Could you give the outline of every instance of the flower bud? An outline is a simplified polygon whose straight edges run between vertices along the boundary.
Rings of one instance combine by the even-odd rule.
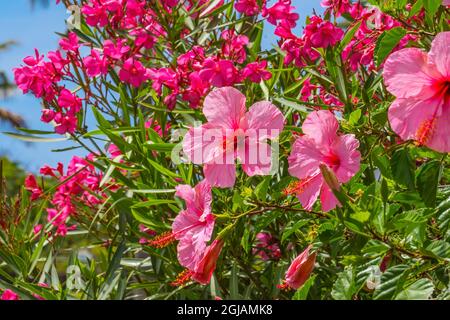
[[[208,284],[210,281],[213,273],[216,267],[216,263],[221,251],[224,244],[224,240],[218,240],[216,239],[206,250],[203,258],[199,261],[195,267],[194,272],[192,276],[192,279],[204,285]]]
[[[340,191],[341,187],[339,182],[333,171],[327,166],[324,164],[320,164],[319,166],[323,177],[329,188],[333,191]]]
[[[314,268],[317,253],[315,252],[310,255],[309,252],[312,246],[310,245],[294,260],[287,271],[286,276],[286,284],[293,289],[297,289],[301,287],[306,281],[309,277]]]

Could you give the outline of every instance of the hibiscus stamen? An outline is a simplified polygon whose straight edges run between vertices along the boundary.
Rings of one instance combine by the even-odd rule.
[[[286,292],[292,290],[292,288],[287,284],[286,280],[283,280],[282,283],[277,285],[277,288],[281,290],[281,291],[285,291]]]
[[[419,127],[419,128],[416,133],[416,139],[418,144],[420,145],[424,145],[429,141],[432,136],[434,132],[436,122],[436,118],[434,117],[431,119],[423,121]]]
[[[291,195],[298,195],[304,192],[305,188],[310,184],[310,182],[318,175],[316,174],[313,175],[308,177],[304,179],[303,179],[290,183],[288,187],[283,190],[283,194],[286,196]]]
[[[187,269],[186,269],[179,273],[178,275],[174,281],[170,283],[171,286],[178,287],[182,286],[192,279],[191,278],[193,273],[193,272]]]
[[[163,248],[167,246],[175,241],[175,234],[174,234],[170,231],[161,234],[150,240],[148,242],[149,245],[156,248]]]

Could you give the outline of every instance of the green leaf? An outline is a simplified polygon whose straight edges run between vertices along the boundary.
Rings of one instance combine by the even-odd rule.
[[[230,299],[235,300],[241,299],[240,298],[238,286],[239,281],[238,276],[238,272],[237,274],[238,269],[236,264],[233,264],[231,271],[230,288],[229,287],[230,293]]]
[[[429,162],[422,165],[417,173],[416,180],[417,188],[421,197],[425,204],[429,207],[436,207],[436,201],[438,186],[442,170],[441,161],[434,160]]]
[[[430,18],[433,18],[437,12],[442,3],[442,0],[423,0],[423,5],[427,14]]]
[[[357,109],[351,113],[349,117],[349,124],[353,126],[357,125],[360,119],[362,114],[362,110],[361,109]]]
[[[272,176],[268,176],[264,178],[262,182],[259,183],[256,187],[254,192],[258,199],[262,201],[264,201],[266,198],[269,185],[271,181]]]
[[[292,298],[292,300],[306,300],[310,289],[313,285],[315,281],[316,277],[316,275],[313,275],[298,289]]]
[[[282,243],[284,243],[286,239],[287,239],[294,233],[299,229],[307,224],[308,224],[308,220],[301,220],[296,222],[290,227],[286,227],[286,228],[283,233],[281,240]]]
[[[415,181],[414,170],[414,164],[407,149],[403,148],[394,152],[391,161],[391,168],[393,176],[396,182],[407,187],[411,190],[414,190],[415,186],[414,179]]]
[[[422,278],[418,280],[399,293],[395,298],[397,300],[428,300],[431,296],[434,290],[433,282],[429,279]]]
[[[410,267],[408,265],[400,264],[387,269],[381,276],[381,281],[380,285],[376,288],[374,293],[373,298],[377,300],[385,300],[392,299],[403,286],[405,278],[408,274],[407,271]]]
[[[32,142],[42,143],[55,142],[65,141],[69,139],[67,137],[61,138],[45,138],[37,136],[27,135],[9,132],[4,132],[3,134],[23,141]]]
[[[427,253],[431,253],[431,255],[436,256],[434,257],[450,260],[450,245],[448,242],[441,240],[436,240],[432,242],[423,250],[423,251]]]
[[[162,204],[174,204],[177,202],[173,200],[159,199],[153,199],[146,201],[137,203],[132,206],[132,208],[147,208],[153,206],[158,206]]]
[[[382,64],[392,51],[405,36],[407,31],[401,27],[395,27],[395,28],[385,31],[379,38],[376,45],[374,52],[374,56],[377,67]]]
[[[362,23],[362,21],[359,21],[349,29],[347,31],[344,37],[340,43],[339,44],[340,51],[341,51],[350,43],[353,38],[355,34],[359,29]]]
[[[177,144],[165,143],[147,143],[143,145],[148,149],[154,151],[170,153],[176,145]]]
[[[333,299],[338,300],[351,300],[356,291],[355,281],[354,277],[353,268],[348,266],[344,271],[340,272],[336,281],[333,286],[331,293]]]
[[[168,169],[158,163],[154,161],[149,159],[149,163],[158,171],[164,175],[175,178],[180,178],[179,175]]]

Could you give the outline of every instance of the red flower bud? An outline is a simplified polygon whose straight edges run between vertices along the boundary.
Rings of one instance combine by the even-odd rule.
[[[201,284],[205,285],[209,283],[211,279],[213,273],[216,267],[216,263],[221,251],[224,244],[224,240],[218,240],[216,239],[206,250],[204,255],[202,259],[196,264],[192,278],[193,279]]]
[[[309,277],[314,268],[317,253],[315,252],[310,255],[309,252],[312,246],[310,245],[294,260],[287,271],[286,276],[286,284],[293,289],[297,289],[301,287],[306,281]]]

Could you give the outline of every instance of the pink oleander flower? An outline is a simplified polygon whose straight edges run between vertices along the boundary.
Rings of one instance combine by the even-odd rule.
[[[351,8],[351,3],[347,0],[323,0],[320,5],[328,10],[326,11],[331,10],[336,17],[340,17],[343,14],[348,12]]]
[[[337,134],[339,125],[334,115],[330,111],[323,110],[310,113],[305,120],[302,127],[304,135],[297,138],[294,144],[290,155],[288,159],[289,165],[289,173],[301,180],[287,188],[286,193],[296,195],[304,208],[307,210],[311,210],[319,195],[323,211],[328,211],[333,209],[340,204],[325,181],[320,170],[320,165],[325,165],[333,172],[340,183],[346,183],[359,171],[361,155],[357,149],[359,146],[359,142],[353,134],[341,135]]]
[[[431,49],[428,54],[416,48],[406,48],[391,54],[386,61],[383,74],[388,91],[394,95],[396,99],[388,110],[388,116],[392,129],[404,140],[415,140],[420,145],[424,145],[439,152],[446,153],[450,151],[450,32],[442,32],[437,35],[432,43]]]
[[[222,31],[221,37],[224,41],[222,48],[222,53],[224,57],[232,61],[239,63],[243,63],[247,56],[245,48],[248,44],[249,40],[247,36],[238,34],[232,29],[228,30]]]
[[[301,100],[304,101],[308,101],[311,96],[312,92],[316,89],[317,89],[317,85],[311,84],[311,82],[309,78],[303,82],[303,85],[300,93],[301,95]]]
[[[86,23],[91,26],[97,26],[102,27],[106,26],[109,22],[107,10],[107,8],[100,3],[94,2],[90,2],[89,5],[87,4],[84,5],[81,10],[86,19]]]
[[[443,1],[442,5],[446,6],[450,6],[450,0],[443,0]]]
[[[51,201],[52,207],[47,209],[48,214],[47,219],[56,229],[55,234],[61,236],[65,236],[69,230],[74,230],[77,225],[66,226],[71,217],[77,215],[77,204],[81,203],[86,206],[91,207],[95,207],[104,201],[106,197],[104,190],[105,186],[112,191],[114,186],[113,181],[104,186],[100,186],[103,176],[100,172],[96,172],[95,166],[88,162],[87,160],[93,161],[95,157],[91,154],[85,158],[73,157],[69,163],[65,174],[63,164],[59,163],[56,169],[48,166],[41,168],[40,173],[44,175],[53,177],[61,182],[54,193]]]
[[[130,47],[126,45],[127,40],[123,39],[118,39],[115,43],[110,40],[105,40],[103,44],[103,52],[105,56],[113,60],[122,60],[125,55],[126,54],[130,51]]]
[[[257,14],[260,12],[260,8],[257,0],[237,0],[235,3],[235,9],[239,12],[244,14],[248,16],[252,16]]]
[[[296,22],[299,18],[298,14],[293,12],[295,9],[295,7],[291,6],[291,0],[278,0],[274,5],[268,8],[264,5],[262,12],[263,17],[266,17],[268,22],[274,25],[277,25],[279,21],[285,21],[290,28],[294,28],[296,26]]]
[[[198,261],[195,266],[191,278],[201,284],[205,285],[209,284],[213,273],[216,267],[216,264],[219,256],[224,244],[224,240],[218,240],[216,239],[206,250],[201,260]]]
[[[42,231],[43,227],[43,225],[42,224],[38,224],[34,226],[33,228],[33,232],[36,236],[37,235]]]
[[[318,48],[325,48],[336,45],[342,39],[344,34],[343,30],[337,27],[329,21],[325,21],[321,18],[317,16],[313,16],[310,23],[305,27],[305,37],[307,37],[311,43],[313,47]]]
[[[37,98],[43,98],[47,101],[53,100],[56,93],[55,87],[57,82],[62,78],[61,70],[56,68],[61,65],[50,62],[44,62],[44,56],[41,56],[37,50],[35,50],[35,56],[29,56],[22,60],[26,65],[13,69],[15,81],[18,87],[25,94],[31,91]]]
[[[146,81],[148,77],[147,76],[147,72],[145,67],[137,60],[133,58],[128,58],[124,63],[121,70],[120,69],[119,76],[120,80],[128,83],[135,87],[140,87],[142,83]]]
[[[212,85],[216,87],[221,87],[233,85],[237,81],[238,77],[238,72],[232,61],[212,58],[209,58],[204,61],[203,69],[200,71],[199,75],[202,80],[208,82]]]
[[[198,184],[193,188],[188,185],[180,185],[176,187],[176,195],[184,200],[186,204],[186,209],[180,212],[172,224],[172,234],[175,239],[180,241],[177,248],[178,254],[178,259],[181,265],[189,269],[194,269],[195,265],[203,256],[207,247],[206,244],[211,238],[215,222],[214,216],[211,212],[211,204],[212,200],[211,187],[205,180]]]
[[[286,273],[285,280],[285,284],[279,286],[283,289],[291,288],[296,290],[302,286],[310,276],[314,268],[317,253],[309,254],[312,246],[310,245],[292,262]]]
[[[79,40],[78,36],[73,32],[69,32],[67,38],[62,38],[59,42],[60,48],[66,51],[76,53],[80,47]]]
[[[9,300],[11,301],[20,300],[18,295],[11,290],[9,289],[8,289],[4,291],[0,298],[0,300]]]
[[[41,196],[43,193],[42,189],[41,188],[38,184],[36,179],[34,175],[30,174],[26,177],[24,184],[26,190],[31,192],[31,200],[34,201],[41,197]]]
[[[74,94],[69,90],[64,88],[60,92],[58,98],[58,105],[62,108],[69,109],[71,115],[72,114],[73,115],[80,111],[82,106],[82,100]]]
[[[77,123],[78,121],[77,117],[71,114],[64,114],[60,112],[59,112],[55,114],[54,120],[57,125],[55,128],[55,132],[59,134],[64,134],[68,133],[73,134],[75,131],[77,127]]]
[[[41,121],[47,123],[53,121],[56,115],[55,111],[54,111],[50,109],[43,109],[41,112]]]
[[[266,70],[267,66],[267,61],[263,60],[265,61],[249,63],[242,71],[242,75],[244,78],[248,78],[251,82],[259,83],[263,80],[267,80],[271,79],[272,75],[271,72],[270,72]]]
[[[199,164],[204,164],[204,174],[206,179],[212,186],[225,187],[233,187],[236,177],[236,169],[235,160],[239,159],[246,174],[250,176],[259,175],[268,175],[271,169],[271,147],[266,143],[267,139],[275,139],[284,128],[284,118],[282,114],[274,105],[267,101],[257,102],[246,113],[245,96],[236,89],[231,87],[226,87],[214,90],[205,98],[203,112],[208,122],[199,127],[191,128],[184,138],[183,149],[192,162]]]
[[[108,61],[104,56],[102,57],[99,52],[98,50],[92,49],[91,54],[83,59],[83,62],[86,68],[86,73],[87,71],[88,76],[93,77],[100,75],[106,75],[108,72]]]
[[[279,260],[281,257],[281,251],[279,245],[277,241],[270,233],[265,232],[261,232],[256,235],[256,245],[252,252],[255,255],[259,256],[262,260],[266,261],[271,260]]]

